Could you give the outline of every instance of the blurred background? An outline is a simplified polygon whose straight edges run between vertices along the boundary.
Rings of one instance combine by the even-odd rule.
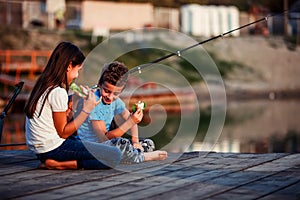
[[[171,0],[151,1],[141,0],[133,1],[117,0],[113,1],[101,0],[0,0],[0,107],[2,111],[11,97],[16,84],[20,81],[25,81],[23,89],[6,116],[1,140],[2,144],[25,143],[24,128],[25,117],[23,108],[36,79],[42,71],[54,47],[62,40],[68,40],[79,46],[86,55],[104,40],[118,32],[135,29],[140,30],[129,37],[120,39],[127,45],[138,45],[155,33],[151,29],[155,27],[168,29],[184,33],[199,42],[271,15],[276,16],[234,32],[226,37],[203,44],[202,46],[213,60],[221,73],[226,88],[227,107],[225,124],[219,139],[212,150],[219,152],[263,153],[276,152],[300,152],[300,146],[300,78],[300,49],[300,0],[249,0],[245,1],[233,0]],[[159,133],[152,137],[158,148],[163,147],[173,139],[182,112],[194,110],[187,99],[187,105],[179,107],[177,96],[159,90],[157,85],[134,79],[129,84],[143,84],[142,91],[129,99],[124,93],[122,98],[131,104],[141,98],[151,106],[159,102],[169,114],[166,123]],[[175,59],[168,63],[187,78],[197,94],[201,115],[198,132],[191,145],[185,146],[178,143],[166,150],[176,152],[200,150],[211,118],[210,100],[206,84],[196,71],[185,60]],[[169,53],[156,50],[137,50],[122,56],[118,59],[131,68],[154,60]],[[146,112],[142,125],[160,120],[159,113],[150,119]],[[208,80],[218,91],[221,83],[212,75]],[[0,147],[2,149],[27,149],[24,145]],[[176,37],[162,41],[172,47],[172,40]],[[154,39],[147,39],[149,43],[160,42]],[[182,92],[182,97],[189,97],[186,93]],[[190,133],[184,137],[192,137]]]

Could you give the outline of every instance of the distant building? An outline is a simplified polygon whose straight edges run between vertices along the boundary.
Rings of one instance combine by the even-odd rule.
[[[148,3],[123,3],[95,1],[82,1],[82,21],[81,28],[84,30],[91,30],[97,27],[101,27],[106,28],[110,30],[125,30],[132,29],[141,28],[148,25],[152,25],[154,21],[153,14],[154,10],[152,4]]]
[[[51,29],[55,28],[66,29],[81,29],[87,31],[91,31],[96,36],[100,35],[105,36],[109,35],[110,31],[119,31],[138,28],[153,27],[167,28],[196,36],[210,37],[219,35],[233,29],[249,23],[266,16],[270,11],[252,8],[249,13],[241,12],[234,6],[211,6],[213,5],[205,6],[198,4],[186,4],[179,9],[175,8],[156,7],[149,3],[119,3],[111,1],[83,0],[0,0],[0,21],[1,27],[11,27],[28,29],[41,27]],[[244,34],[282,35],[284,22],[283,16],[269,18],[266,23],[259,23],[254,26],[248,27],[232,33],[232,36],[238,36]],[[288,30],[291,35],[299,35],[299,12],[289,13],[289,21]],[[297,7],[297,2],[292,6]],[[56,8],[61,6],[61,9]]]
[[[237,8],[233,6],[226,7],[224,6],[203,6],[196,4],[189,4],[181,7],[181,30],[182,32],[196,36],[203,36],[205,37],[216,36],[234,29],[240,27],[239,20],[239,12]],[[231,34],[234,36],[239,36],[239,31],[236,31]]]
[[[120,3],[105,1],[81,0],[83,1],[53,0],[16,0],[12,1],[0,1],[0,23],[4,26],[27,28],[42,27],[50,29],[62,27],[69,29],[80,29],[89,31],[93,30],[93,32],[106,34],[110,30],[124,30],[140,28],[153,26],[157,27],[168,28],[175,30],[179,30],[179,10],[174,8],[165,8],[155,7],[150,3]]]
[[[173,8],[155,7],[154,8],[154,19],[153,26],[156,27],[166,28],[178,31],[180,30],[180,22],[179,24],[180,14],[179,9]]]

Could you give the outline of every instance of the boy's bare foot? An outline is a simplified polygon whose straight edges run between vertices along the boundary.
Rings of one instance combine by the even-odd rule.
[[[52,159],[48,159],[44,162],[46,163],[41,163],[39,167],[39,168],[44,169],[55,169],[59,170],[70,169],[77,169],[77,162],[75,160],[69,161],[57,161]]]
[[[156,151],[150,152],[146,152],[144,153],[145,161],[152,161],[165,160],[167,157],[167,152],[165,151],[158,150]]]

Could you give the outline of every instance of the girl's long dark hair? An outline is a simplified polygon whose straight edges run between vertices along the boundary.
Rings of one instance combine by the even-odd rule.
[[[38,79],[35,85],[25,106],[25,113],[28,118],[33,118],[39,98],[43,95],[46,90],[48,90],[43,101],[42,109],[44,105],[50,91],[58,86],[65,88],[68,92],[69,86],[67,80],[67,69],[70,63],[71,63],[73,67],[77,65],[82,64],[85,58],[84,54],[81,51],[78,47],[73,44],[69,42],[60,42],[57,46],[52,53],[48,62],[44,70]],[[41,108],[39,115],[41,114],[42,110]]]

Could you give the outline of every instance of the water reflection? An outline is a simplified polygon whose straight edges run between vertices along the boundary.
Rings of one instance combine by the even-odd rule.
[[[228,102],[227,109],[227,114],[225,124],[221,134],[221,135],[216,143],[209,144],[214,147],[211,151],[222,152],[260,153],[283,152],[300,152],[300,126],[299,121],[300,105],[300,101],[296,100],[276,101],[255,100],[251,101],[240,101]],[[167,124],[162,131],[153,138],[157,143],[158,148],[162,147],[172,139],[172,132],[176,131],[180,119],[180,115],[169,115],[168,117]],[[203,140],[205,136],[210,119],[209,107],[205,109],[201,110],[201,118],[199,124],[199,129],[197,135],[192,144],[188,147],[188,151],[199,151],[203,146]],[[178,144],[166,150],[173,152],[179,152],[187,147],[181,146],[179,140]],[[185,138],[180,139],[183,141],[191,134],[186,133]]]
[[[259,101],[237,102],[228,102],[226,121],[221,135],[213,150],[219,152],[232,152],[255,153],[286,152],[300,152],[300,126],[299,121],[300,101],[294,100],[290,100],[286,101]],[[199,149],[201,141],[196,139],[190,150],[195,150]]]
[[[7,113],[9,114],[5,117],[3,129],[1,141],[1,144],[18,144],[25,143],[25,130],[24,132],[25,124],[25,114],[19,113]],[[16,145],[18,146],[13,146],[1,147],[0,149],[13,150],[23,150],[28,148],[24,145]]]
[[[254,153],[287,152],[300,152],[300,125],[299,121],[300,105],[300,100],[284,100],[272,101],[254,100],[252,101],[228,102],[226,119],[222,134],[212,150],[218,152],[231,152]],[[203,141],[210,121],[210,115],[209,108],[201,109],[201,115],[198,132],[191,145],[187,145],[185,141],[194,137],[194,134],[187,132],[170,145],[167,150],[171,152],[194,151],[199,151],[203,145]],[[24,131],[24,125],[25,115],[9,113],[5,120],[2,138],[2,143],[20,143],[25,142]],[[162,148],[172,141],[180,123],[180,114],[172,113],[168,113],[166,123],[158,133],[151,137],[156,143],[157,148]],[[151,116],[151,122],[145,115],[145,127],[147,123],[155,123],[161,120],[162,116],[157,113]],[[16,147],[5,147],[5,149],[26,149],[26,146],[18,146]],[[190,122],[194,123],[192,114]]]

